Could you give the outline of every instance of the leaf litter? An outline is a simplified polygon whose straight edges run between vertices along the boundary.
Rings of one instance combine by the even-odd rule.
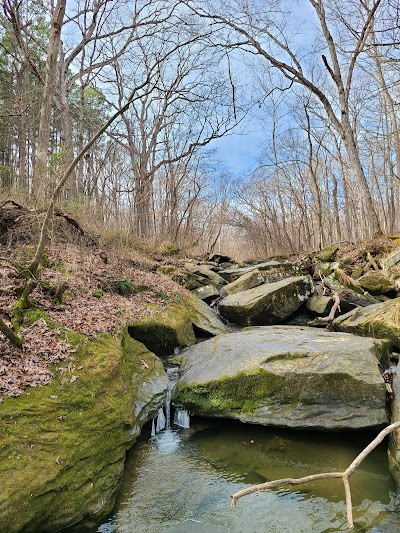
[[[65,339],[64,328],[68,328],[94,339],[99,332],[114,333],[120,324],[139,319],[149,314],[148,304],[154,304],[156,309],[164,308],[170,301],[178,301],[182,296],[184,289],[165,276],[136,268],[132,262],[119,257],[108,258],[107,263],[103,259],[104,255],[95,249],[71,244],[53,245],[49,250],[48,266],[41,271],[41,279],[54,287],[67,286],[61,303],[56,303],[49,292],[39,286],[30,296],[35,309],[43,310],[59,328],[50,327],[42,317],[29,325],[20,327],[25,346],[21,350],[14,346],[0,332],[0,402],[7,397],[21,395],[27,387],[35,387],[48,384],[54,376],[56,365],[62,365],[74,351],[71,346]],[[1,264],[0,273],[0,317],[9,324],[10,317],[17,299],[16,290],[22,281],[8,265]],[[115,290],[115,280],[123,280],[130,289],[130,294],[118,294]],[[69,379],[75,381],[79,376],[71,375]]]

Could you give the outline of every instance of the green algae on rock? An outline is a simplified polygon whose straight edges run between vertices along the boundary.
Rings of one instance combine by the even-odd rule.
[[[332,430],[369,428],[378,427],[388,422],[385,407],[386,388],[378,367],[378,362],[385,368],[391,348],[391,342],[357,337],[352,335],[335,333],[304,327],[282,326],[246,328],[240,332],[219,336],[187,349],[180,354],[183,360],[182,375],[176,393],[176,401],[197,415],[235,418],[245,422],[275,426]]]
[[[337,252],[339,249],[339,244],[334,244],[325,248],[324,248],[317,253],[315,257],[320,261],[326,263],[326,262],[330,262],[334,260]]]
[[[84,516],[98,512],[110,499],[117,488],[124,463],[126,450],[134,443],[144,423],[155,415],[165,396],[167,380],[161,361],[141,344],[125,334],[121,341],[106,334],[99,334],[97,340],[85,341],[62,367],[53,370],[56,376],[49,385],[29,389],[19,397],[6,399],[0,406],[1,439],[0,456],[0,531],[32,533],[53,531],[78,521]]]
[[[153,305],[149,307],[153,310],[150,315],[129,324],[128,331],[132,337],[146,345],[148,349],[160,356],[172,355],[176,349],[189,346],[197,342],[193,325],[199,331],[207,336],[213,336],[225,332],[226,328],[222,321],[212,310],[209,306],[194,296],[189,294],[179,303],[172,303],[162,310]]]
[[[340,316],[333,321],[333,326],[335,330],[353,333],[357,335],[390,339],[396,348],[400,350],[400,299],[398,298],[392,300],[362,308],[357,308],[345,314]]]
[[[373,271],[369,271],[357,280],[358,285],[372,294],[375,295],[383,294],[396,288],[393,282],[381,272]]]

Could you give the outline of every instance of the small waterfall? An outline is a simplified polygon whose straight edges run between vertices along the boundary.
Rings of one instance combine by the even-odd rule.
[[[166,426],[166,418],[164,414],[164,412],[162,406],[159,410],[157,418],[156,429],[156,433],[163,430]]]
[[[152,422],[151,436],[154,436],[161,431],[165,429],[170,429],[171,425],[171,404],[173,392],[174,389],[179,377],[179,367],[171,367],[166,369],[168,378],[168,385],[165,403],[165,415],[163,406],[160,408],[157,417]],[[181,408],[177,408],[174,418],[174,424],[183,428],[190,428],[190,420],[189,413]]]
[[[173,391],[178,380],[179,376],[179,367],[172,367],[167,369],[167,375],[169,380],[168,385],[167,393],[165,402],[166,418],[166,425],[167,429],[170,428],[171,420],[171,403]]]
[[[189,428],[190,426],[190,416],[188,411],[184,409],[178,408],[177,408],[175,412],[174,420],[174,424],[183,428]]]

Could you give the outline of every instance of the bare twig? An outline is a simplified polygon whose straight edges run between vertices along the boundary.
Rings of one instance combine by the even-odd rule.
[[[334,320],[337,309],[340,308],[340,299],[339,294],[337,291],[333,291],[332,296],[334,303],[332,307],[328,316],[324,317],[317,317],[318,322],[329,323],[333,321]]]
[[[377,436],[353,461],[345,471],[341,472],[336,472],[320,473],[307,476],[300,478],[285,478],[264,483],[252,486],[237,492],[231,496],[231,508],[235,507],[238,499],[244,496],[255,492],[278,487],[284,485],[298,485],[313,481],[324,479],[339,478],[343,479],[346,501],[346,505],[347,521],[349,529],[353,529],[354,525],[353,518],[351,492],[349,482],[350,477],[361,463],[383,440],[388,434],[400,427],[400,421],[387,426]]]

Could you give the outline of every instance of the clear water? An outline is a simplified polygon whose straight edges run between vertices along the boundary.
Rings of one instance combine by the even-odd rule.
[[[111,515],[98,523],[85,523],[69,529],[71,533],[91,532],[106,533],[284,533],[322,533],[347,531],[343,487],[340,480],[324,480],[290,489],[282,489],[249,495],[239,500],[236,509],[230,510],[230,495],[246,486],[282,477],[297,477],[324,471],[343,470],[375,435],[359,433],[328,434],[275,430],[237,423],[193,419],[191,429],[167,429],[150,439],[150,426],[144,429],[142,440],[130,452],[116,505]],[[350,480],[352,492],[356,532],[393,533],[400,532],[400,497],[392,482],[387,469],[386,443],[369,456]]]

